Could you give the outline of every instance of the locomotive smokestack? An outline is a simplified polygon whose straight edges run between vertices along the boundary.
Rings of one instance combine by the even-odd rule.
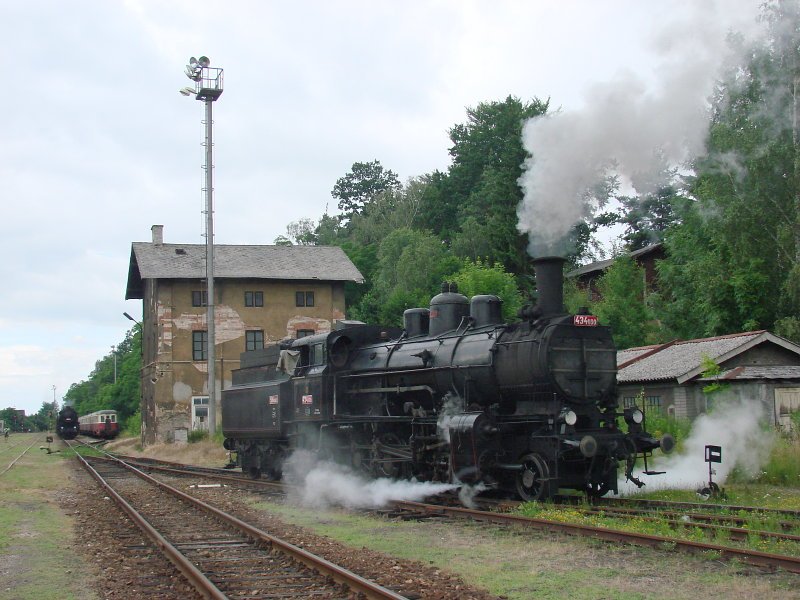
[[[551,256],[538,258],[533,261],[536,277],[538,296],[538,306],[543,316],[564,313],[563,298],[563,266],[566,261],[563,257]]]

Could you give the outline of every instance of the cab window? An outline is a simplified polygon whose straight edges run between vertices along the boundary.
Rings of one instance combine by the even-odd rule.
[[[325,345],[321,343],[311,345],[310,350],[310,359],[309,364],[312,366],[321,365],[325,365]]]

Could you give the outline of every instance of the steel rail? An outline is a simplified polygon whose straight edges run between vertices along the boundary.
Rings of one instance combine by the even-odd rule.
[[[636,517],[640,520],[655,523],[664,523],[675,529],[696,528],[711,532],[727,532],[734,538],[738,540],[745,539],[751,535],[763,539],[771,539],[796,542],[800,542],[800,536],[791,534],[762,530],[691,521],[695,514],[679,515],[675,513],[665,513],[661,516],[652,516],[658,513],[625,509],[607,509],[596,507],[591,509],[579,509],[580,514],[622,519],[626,517]],[[688,517],[688,521],[681,520],[683,516]]]
[[[733,514],[729,515],[717,513],[683,513],[672,511],[666,511],[629,508],[609,506],[592,506],[585,509],[577,509],[583,514],[603,514],[609,516],[632,516],[644,518],[652,518],[658,520],[679,520],[683,523],[690,526],[701,526],[707,523],[725,523],[741,526],[771,516],[767,514],[752,514],[750,519]],[[791,529],[800,527],[800,523],[788,521],[778,521],[774,524],[784,529]],[[734,527],[730,529],[746,531],[752,533],[759,533],[758,530],[739,527]],[[789,534],[778,534],[789,539],[796,538],[800,541],[800,536],[793,536]],[[682,521],[687,518],[691,521]]]
[[[25,442],[24,438],[19,440],[15,439],[10,440],[6,437],[6,441],[0,449],[0,454],[2,454],[23,445]]]
[[[639,505],[655,507],[682,509],[697,508],[708,510],[712,509],[720,511],[742,512],[785,515],[796,519],[800,519],[800,511],[787,509],[777,509],[761,507],[717,504],[708,504],[689,502],[670,501],[628,498],[602,498],[594,500],[594,506],[616,505]]]
[[[643,520],[654,522],[663,522],[675,529],[691,527],[711,531],[724,531],[732,534],[732,538],[739,540],[752,535],[764,539],[773,539],[797,542],[800,541],[800,536],[762,530],[717,525],[679,520],[684,516],[701,521],[721,521],[742,523],[747,520],[733,515],[700,515],[692,514],[684,515],[670,512],[656,513],[633,509],[603,505],[578,510],[584,514],[596,514],[604,512],[611,517],[637,516]],[[211,479],[285,490],[286,485],[278,482],[248,479],[225,473],[218,469],[199,467],[154,459],[141,459],[134,457],[127,457],[127,461],[133,464],[140,464],[149,469],[172,474],[183,475],[195,473]],[[482,500],[478,503],[503,508],[510,508],[518,506],[519,502]],[[789,526],[789,522],[781,522],[780,525]],[[648,516],[655,514],[659,516]]]
[[[205,511],[214,517],[234,527],[252,539],[268,544],[299,562],[345,586],[371,600],[408,600],[406,597],[366,579],[348,570],[281,539],[271,535],[217,508],[166,484],[150,476],[122,460],[112,456],[112,459],[144,480],[196,507]]]
[[[558,531],[567,534],[652,547],[672,546],[685,552],[716,552],[724,559],[737,559],[750,564],[771,568],[778,567],[791,572],[800,573],[800,558],[766,553],[752,550],[740,549],[714,544],[704,543],[584,525],[580,525],[501,513],[493,513],[457,507],[447,507],[407,501],[393,501],[392,504],[398,508],[428,513],[507,525],[520,525],[548,531]]]
[[[227,600],[227,596],[221,591],[190,561],[145,520],[131,505],[108,484],[104,479],[80,454],[76,453],[83,466],[102,488],[153,543],[184,576],[195,589],[206,598],[217,600]]]
[[[34,440],[25,450],[10,463],[6,467],[3,471],[0,471],[0,476],[4,474],[12,468],[18,460],[19,461],[36,443],[40,440]]]

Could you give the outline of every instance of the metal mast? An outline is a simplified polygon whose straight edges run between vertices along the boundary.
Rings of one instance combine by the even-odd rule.
[[[203,55],[199,59],[191,57],[185,71],[188,78],[195,82],[195,88],[185,87],[179,92],[186,96],[194,95],[196,99],[205,102],[205,168],[206,224],[206,268],[207,290],[207,333],[208,407],[208,433],[213,436],[216,431],[216,391],[215,322],[214,261],[213,208],[213,132],[212,105],[219,97],[223,90],[223,69],[210,67],[210,60]]]

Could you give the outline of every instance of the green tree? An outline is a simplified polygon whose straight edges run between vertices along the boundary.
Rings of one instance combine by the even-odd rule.
[[[344,219],[348,219],[355,215],[361,214],[366,206],[377,194],[386,190],[395,189],[400,187],[399,179],[393,171],[385,169],[378,160],[368,162],[357,162],[352,165],[351,171],[337,180],[331,192],[332,197],[338,200],[338,208],[342,211]]]
[[[697,337],[779,326],[791,331],[800,308],[798,258],[800,251],[798,220],[798,136],[795,123],[796,101],[792,91],[798,76],[798,14],[796,2],[768,2],[764,12],[772,26],[770,39],[750,52],[750,62],[733,67],[720,84],[715,97],[706,154],[695,163],[696,175],[690,187],[691,197],[678,207],[681,225],[670,229],[664,237],[668,256],[660,268],[665,324],[682,337]]]
[[[501,264],[492,265],[486,264],[480,259],[473,260],[465,260],[459,270],[452,278],[458,285],[459,291],[468,297],[483,294],[497,295],[503,302],[502,309],[504,321],[509,322],[517,319],[517,313],[524,303],[523,296],[519,291],[515,276],[507,272]]]
[[[628,348],[656,342],[657,327],[654,322],[652,313],[645,299],[644,270],[630,256],[619,256],[599,280],[597,286],[602,298],[591,307],[602,324],[610,326],[617,348]]]
[[[374,285],[356,312],[362,320],[394,325],[402,325],[402,312],[409,308],[428,305],[430,299],[445,278],[459,268],[458,260],[451,255],[446,247],[437,237],[432,234],[408,228],[404,228],[391,232],[380,244],[377,254],[377,268],[374,275]]]
[[[646,194],[640,197],[623,196],[618,198],[622,206],[619,222],[625,225],[625,231],[622,236],[627,247],[632,251],[640,249],[652,244],[662,242],[667,230],[678,222],[678,216],[674,207],[679,193],[673,184],[659,186],[655,192]]]
[[[405,184],[389,188],[376,194],[364,204],[362,212],[352,216],[349,225],[349,239],[354,242],[364,244],[378,243],[393,231],[405,228],[411,229],[416,226],[420,211],[421,202],[427,186],[427,177],[410,178]]]
[[[422,198],[422,209],[420,213],[420,226],[431,231],[452,245],[461,257],[475,259],[479,257],[503,264],[507,271],[516,274],[530,273],[530,265],[527,253],[527,238],[517,231],[517,207],[522,199],[522,192],[517,183],[527,154],[521,143],[521,134],[524,121],[547,112],[548,103],[537,99],[527,103],[510,95],[504,101],[481,103],[476,107],[467,109],[467,122],[455,125],[449,132],[452,145],[449,151],[453,161],[446,174],[436,172],[430,176],[428,188]]]
[[[290,222],[287,226],[287,237],[296,245],[315,245],[317,241],[316,231],[317,225],[311,218],[302,218],[297,221]]]
[[[64,397],[65,403],[70,403],[81,416],[98,410],[111,409],[118,411],[119,420],[123,421],[138,410],[140,404],[141,342],[141,328],[137,325],[126,334],[125,339],[116,346],[117,376],[115,382],[114,373],[114,355],[110,353],[95,363],[95,367],[87,380],[72,384]]]

